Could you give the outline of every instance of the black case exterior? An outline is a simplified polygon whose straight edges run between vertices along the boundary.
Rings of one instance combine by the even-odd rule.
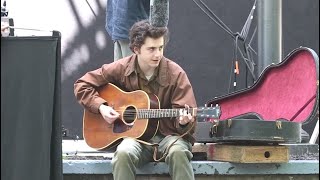
[[[221,115],[219,119],[207,119],[207,121],[198,123],[198,130],[195,135],[197,142],[214,142],[263,143],[294,143],[301,142],[301,126],[315,119],[318,113],[319,93],[319,59],[317,54],[312,49],[304,47],[299,47],[287,55],[283,61],[278,64],[268,66],[261,74],[256,82],[251,87],[209,100],[207,103],[208,106],[214,106],[218,105],[221,109]],[[289,71],[283,70],[283,72],[301,72],[294,75],[290,73],[284,80],[282,87],[281,82],[277,82],[279,90],[283,89],[288,101],[284,99],[282,103],[278,97],[274,98],[274,102],[279,101],[279,106],[287,107],[295,107],[290,109],[295,111],[289,112],[282,110],[283,114],[278,112],[277,105],[274,107],[269,104],[257,103],[251,107],[242,107],[245,105],[250,106],[250,102],[270,98],[262,96],[260,91],[259,97],[245,103],[241,103],[242,100],[250,97],[265,85],[268,78],[279,72],[287,67],[290,68],[294,67],[295,69]],[[312,82],[308,79],[308,87],[286,86],[288,80],[293,81],[299,78],[291,77],[300,75],[304,78],[310,78],[304,75],[311,69]],[[301,94],[295,94],[295,92],[300,92],[304,90],[303,88],[309,88],[307,94],[308,98],[300,100]],[[309,65],[301,71],[299,62],[302,64],[309,60]],[[244,109],[238,113],[230,112],[230,107]],[[291,87],[297,88],[298,91],[287,89]],[[261,111],[261,109],[268,109],[268,111]],[[302,82],[294,82],[299,85]],[[297,65],[292,66],[293,62]],[[227,116],[224,112],[229,113]]]
[[[301,124],[292,122],[278,120],[276,121],[265,121],[249,119],[229,119],[229,120],[213,122],[212,126],[210,129],[210,135],[214,142],[233,142],[243,144],[253,143],[257,144],[274,143],[297,143],[301,142]]]

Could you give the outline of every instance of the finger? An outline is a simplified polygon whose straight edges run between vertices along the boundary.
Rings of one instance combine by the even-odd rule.
[[[109,117],[110,118],[115,119],[119,117],[119,116],[114,114],[110,114]]]
[[[183,117],[182,120],[179,121],[179,124],[184,125],[187,123],[185,121]]]
[[[180,123],[183,119],[183,109],[179,109],[179,121]]]
[[[184,110],[183,112],[183,116],[186,117],[188,115],[187,110]]]
[[[113,110],[111,112],[112,115],[119,116],[120,115],[117,111]]]

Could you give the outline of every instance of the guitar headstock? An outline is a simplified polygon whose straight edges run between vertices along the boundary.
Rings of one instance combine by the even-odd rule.
[[[218,119],[220,117],[221,113],[220,105],[219,107],[218,105],[214,107],[198,107],[197,110],[197,115],[195,115],[199,118],[211,118]]]

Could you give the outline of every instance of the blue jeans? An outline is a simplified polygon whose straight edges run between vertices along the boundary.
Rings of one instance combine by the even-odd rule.
[[[133,138],[125,138],[118,146],[116,151],[112,160],[113,172],[113,176],[115,180],[135,180],[136,168],[141,166],[153,160],[153,156],[154,148],[151,146],[142,144],[138,142]],[[165,163],[169,166],[169,173],[173,180],[194,180],[194,174],[193,169],[190,162],[193,156],[191,152],[192,147],[190,143],[183,139],[176,136],[170,136],[164,137],[156,136],[151,139],[152,142],[159,142],[158,150],[161,156],[167,147],[174,141],[179,138],[171,147],[168,152],[168,154],[165,159]]]

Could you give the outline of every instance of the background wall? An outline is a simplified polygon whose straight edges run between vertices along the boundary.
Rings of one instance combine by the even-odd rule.
[[[13,18],[16,27],[50,30],[59,30],[62,34],[62,122],[68,132],[68,136],[72,138],[78,137],[82,139],[82,108],[76,101],[73,94],[73,83],[86,72],[99,67],[104,63],[113,62],[113,45],[105,30],[105,12],[106,0],[31,0],[27,1],[15,0],[7,0],[7,7],[9,11],[9,16]],[[172,0],[170,4],[170,15],[169,26],[171,34],[169,43],[165,51],[165,56],[175,61],[185,69],[194,87],[198,105],[202,106],[210,99],[230,92],[229,87],[233,80],[230,73],[234,54],[234,42],[232,38],[200,10],[192,0]],[[319,54],[319,0],[283,0],[283,15],[282,19],[283,39],[283,57],[298,46],[304,46],[312,48]],[[252,7],[254,0],[203,0],[222,21],[234,32],[240,32]],[[247,74],[244,62],[240,60],[240,75],[237,79],[238,85],[237,90],[252,84],[252,78]],[[49,31],[29,31],[16,29],[14,34],[18,36],[47,34]],[[255,11],[253,22],[250,29],[250,35],[256,26],[257,12]],[[252,46],[257,52],[257,33],[252,41]],[[311,134],[314,123],[304,126]],[[253,60],[257,60],[256,55]]]

